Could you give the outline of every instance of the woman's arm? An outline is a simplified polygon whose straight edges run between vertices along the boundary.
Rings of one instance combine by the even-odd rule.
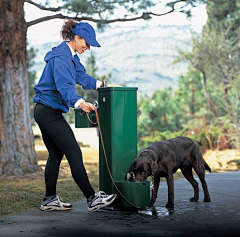
[[[74,72],[75,74],[75,69],[71,61],[66,60],[62,60],[61,57],[56,57],[54,61],[53,74],[56,86],[56,88],[60,94],[63,100],[67,102],[68,106],[73,107],[74,107],[74,105],[78,100],[82,98],[81,96],[77,94],[75,87],[76,83],[75,78]]]
[[[85,68],[81,63],[78,57],[77,56],[74,60],[75,64],[76,74],[76,83],[82,86],[84,90],[92,89],[96,90],[98,88],[102,86],[102,82],[87,74]]]

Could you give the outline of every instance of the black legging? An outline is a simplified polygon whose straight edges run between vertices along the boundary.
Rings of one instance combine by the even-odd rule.
[[[94,194],[94,191],[89,181],[82,159],[82,153],[76,140],[73,132],[69,125],[64,118],[62,114],[62,111],[53,109],[42,104],[36,104],[34,111],[34,117],[40,128],[42,135],[43,140],[48,151],[49,155],[45,169],[45,174],[46,196],[51,196],[56,195],[56,187],[59,171],[60,164],[64,154],[67,159],[70,166],[73,178],[79,187],[82,191],[86,198],[88,198]]]

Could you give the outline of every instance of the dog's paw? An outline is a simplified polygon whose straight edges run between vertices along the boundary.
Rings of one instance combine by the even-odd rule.
[[[175,204],[171,203],[168,202],[165,207],[169,209],[174,209],[174,205]]]
[[[204,202],[211,202],[211,199],[210,198],[206,198],[205,197]]]
[[[153,207],[155,202],[151,201],[150,202],[150,206],[148,207]]]
[[[199,200],[193,197],[189,199],[191,200],[189,201],[193,202],[197,202]]]

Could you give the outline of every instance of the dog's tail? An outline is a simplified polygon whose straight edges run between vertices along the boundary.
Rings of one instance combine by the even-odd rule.
[[[211,169],[204,159],[203,160],[205,169],[209,171],[211,174]]]
[[[204,159],[198,145],[197,146],[197,152],[198,154],[197,155],[199,158],[200,161],[202,159],[204,167],[205,167],[205,170],[209,171],[211,174],[211,169]]]
[[[197,143],[195,142],[194,142],[196,146],[195,145],[196,149],[196,157],[198,157],[198,159],[200,162],[202,159],[203,163],[201,162],[201,165],[203,165],[205,169],[206,170],[210,172],[211,174],[212,170],[211,169],[205,160],[203,159],[202,152],[201,152],[199,147]]]

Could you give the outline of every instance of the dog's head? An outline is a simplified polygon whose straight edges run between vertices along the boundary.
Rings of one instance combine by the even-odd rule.
[[[133,177],[135,182],[142,182],[146,180],[148,176],[154,175],[157,173],[158,169],[158,165],[151,153],[145,152],[144,154],[140,154],[140,156],[134,160],[130,168],[130,172],[128,173],[127,177],[131,178],[126,180],[131,181],[133,181]]]

